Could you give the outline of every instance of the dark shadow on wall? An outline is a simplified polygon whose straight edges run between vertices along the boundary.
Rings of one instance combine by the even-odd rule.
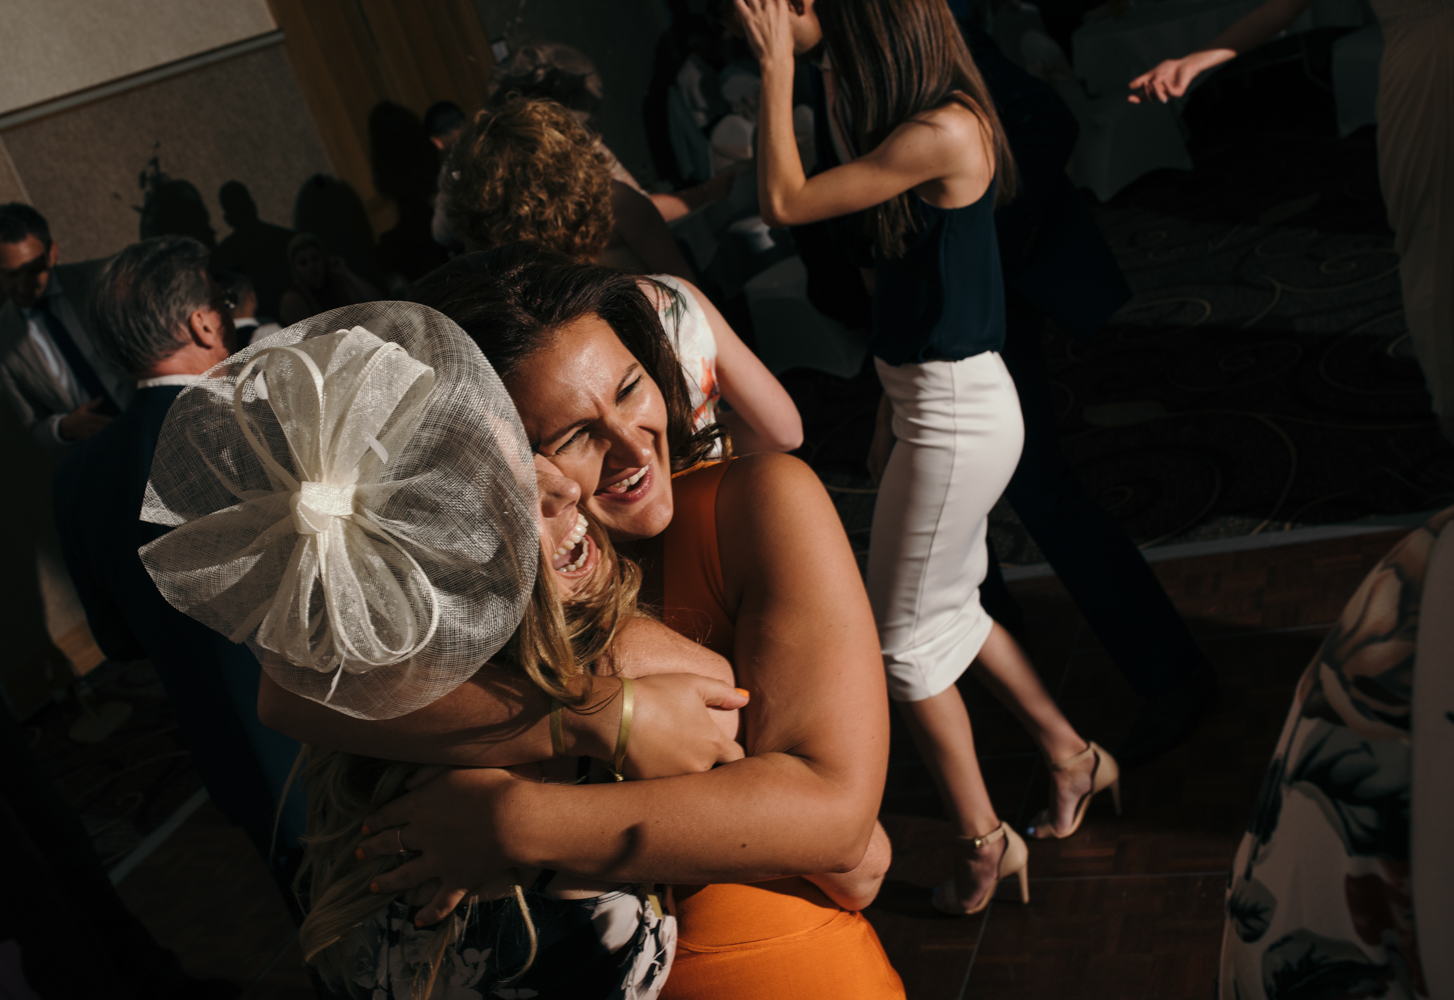
[[[287,228],[262,221],[253,198],[247,187],[239,181],[233,180],[222,185],[218,195],[224,211],[224,220],[233,230],[217,247],[212,258],[214,268],[237,271],[251,278],[258,300],[257,313],[262,317],[277,318],[280,297],[292,282],[287,257],[287,246],[294,233]]]
[[[382,262],[365,207],[357,192],[347,182],[322,173],[311,176],[300,188],[294,205],[293,224],[296,231],[312,233],[318,237],[329,254],[341,257],[356,274],[377,288],[384,284]]]

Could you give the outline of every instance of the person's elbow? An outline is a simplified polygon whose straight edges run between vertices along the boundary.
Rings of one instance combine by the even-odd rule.
[[[764,223],[771,228],[786,228],[806,224],[807,220],[799,217],[789,206],[765,203],[761,207],[760,215]]]
[[[291,703],[279,687],[264,676],[259,688],[257,703],[257,713],[260,722],[268,728],[295,739],[299,738],[296,732],[296,718],[294,713],[290,711]]]
[[[801,419],[795,411],[791,417],[775,422],[766,436],[767,450],[786,453],[795,451],[803,445],[804,436]]]
[[[776,196],[770,192],[760,198],[760,215],[764,223],[773,228],[791,227],[804,224],[807,220],[799,218],[800,213],[796,212],[790,198],[780,195]]]

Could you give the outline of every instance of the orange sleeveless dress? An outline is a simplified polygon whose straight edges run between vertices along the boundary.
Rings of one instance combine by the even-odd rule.
[[[804,878],[787,878],[761,883],[674,887],[674,911],[678,919],[678,951],[660,1000],[893,1000],[906,994],[874,930],[861,913],[843,910]],[[716,500],[718,487],[730,461],[682,473],[673,483],[675,514],[663,537],[664,621],[673,629],[731,660],[735,630],[726,603],[717,539]]]

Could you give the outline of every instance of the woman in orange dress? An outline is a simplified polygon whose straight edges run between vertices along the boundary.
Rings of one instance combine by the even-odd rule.
[[[646,600],[657,594],[668,625],[731,657],[738,683],[753,694],[742,716],[746,757],[704,773],[617,784],[573,786],[535,784],[491,768],[448,771],[369,818],[365,857],[410,850],[421,855],[378,880],[381,891],[394,892],[438,877],[443,886],[418,919],[437,920],[467,893],[492,884],[514,866],[540,867],[598,880],[673,884],[680,946],[663,997],[703,1000],[780,997],[888,1000],[905,994],[861,908],[875,895],[888,863],[889,845],[876,820],[887,764],[887,700],[870,609],[837,514],[811,469],[787,455],[754,455],[673,477],[713,449],[715,432],[693,432],[684,383],[652,304],[632,277],[570,260],[536,247],[519,245],[457,259],[415,291],[473,335],[510,390],[533,448],[579,486],[585,512],[646,569]],[[450,709],[421,720],[393,720],[396,738],[414,738],[423,750],[394,756],[418,759],[471,726],[478,713],[498,712],[482,688],[466,685]],[[663,737],[638,703],[631,741]],[[449,756],[455,763],[495,763],[464,748]]]

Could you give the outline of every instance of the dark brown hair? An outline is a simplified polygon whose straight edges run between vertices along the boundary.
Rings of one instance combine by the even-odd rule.
[[[835,75],[838,106],[829,110],[849,125],[858,156],[873,150],[897,127],[954,99],[961,102],[979,117],[991,134],[996,167],[997,203],[1008,201],[1015,191],[1015,168],[1007,140],[987,88],[945,0],[818,0],[815,6]],[[867,210],[866,230],[884,256],[899,257],[906,251],[909,234],[919,227],[912,190]]]
[[[659,388],[668,412],[667,432],[673,471],[681,471],[705,460],[727,433],[719,423],[696,430],[688,388],[676,353],[661,324],[659,315],[639,283],[645,279],[602,266],[582,263],[535,243],[519,242],[487,252],[465,254],[421,280],[414,290],[415,300],[448,316],[471,336],[508,387],[512,375],[525,359],[549,344],[556,331],[580,317],[594,314],[604,320]]]

